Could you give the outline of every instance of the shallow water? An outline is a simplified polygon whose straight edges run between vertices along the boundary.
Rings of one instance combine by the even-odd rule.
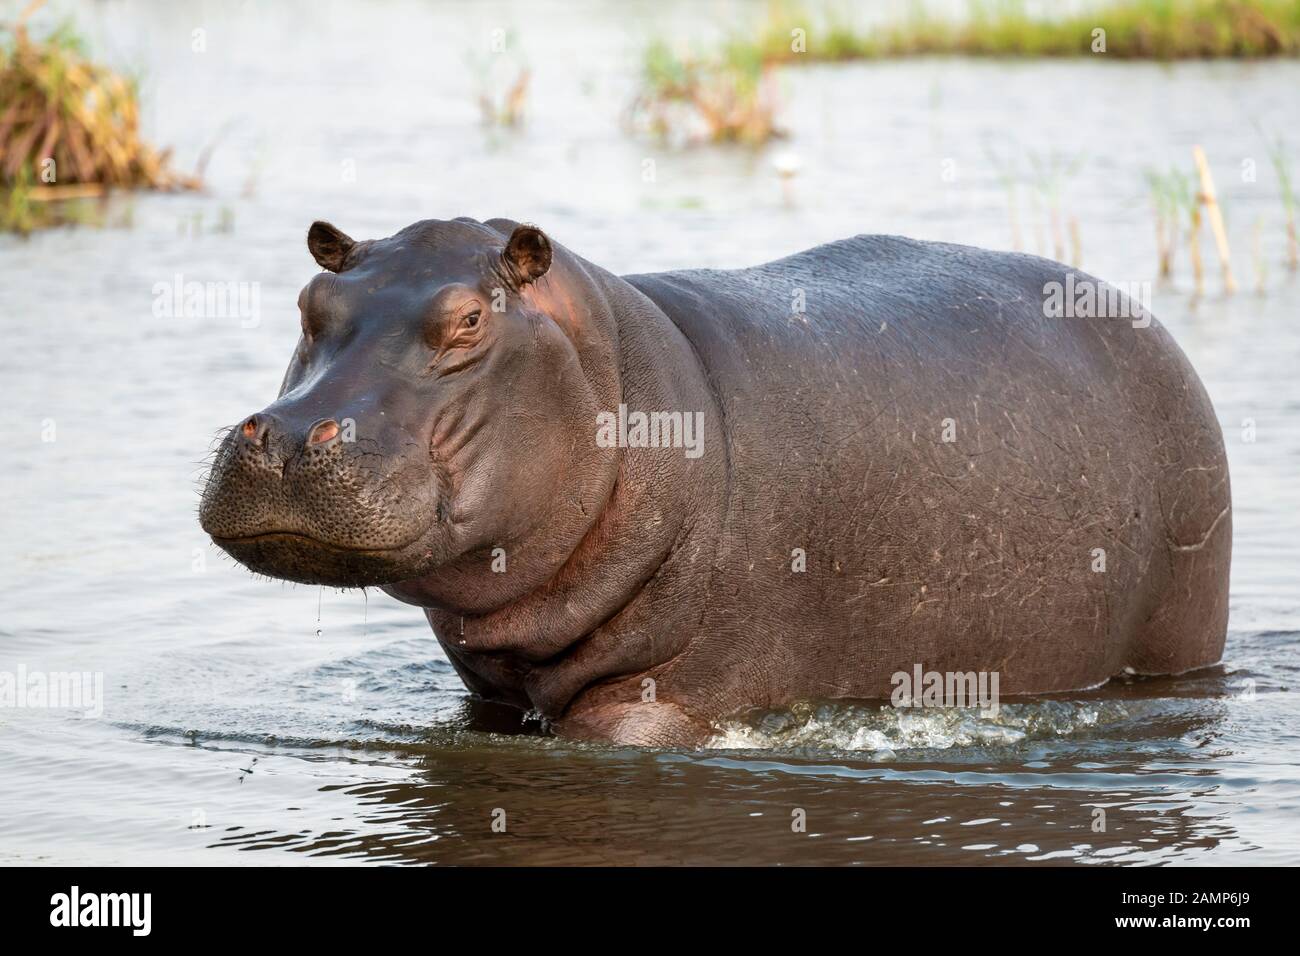
[[[1300,661],[1300,405],[1298,281],[1283,268],[1279,192],[1253,121],[1274,132],[1296,130],[1297,64],[978,63],[943,60],[808,68],[781,74],[788,139],[758,154],[724,149],[665,150],[627,134],[618,121],[634,89],[637,49],[653,29],[706,28],[751,6],[718,6],[701,18],[692,4],[556,7],[539,19],[512,5],[234,5],[106,3],[77,8],[93,49],[141,69],[148,130],[188,166],[215,137],[206,195],[131,197],[109,207],[110,226],[0,239],[0,437],[3,441],[0,672],[86,671],[103,675],[102,716],[48,708],[0,709],[0,861],[117,863],[474,862],[521,863],[1300,863],[1300,701],[1293,687]],[[386,235],[417,218],[503,215],[537,222],[568,246],[616,271],[753,263],[864,230],[1009,248],[1008,206],[987,152],[1078,156],[1062,202],[1080,224],[1083,268],[1117,282],[1150,279],[1155,260],[1140,171],[1186,160],[1193,142],[1209,150],[1227,212],[1243,293],[1191,301],[1181,249],[1178,286],[1157,287],[1153,306],[1202,374],[1223,423],[1233,475],[1235,536],[1230,631],[1223,666],[1197,675],[1110,685],[1087,693],[1005,702],[999,716],[813,703],[724,723],[707,749],[674,753],[570,744],[467,697],[418,612],[378,593],[338,592],[256,580],[210,548],[195,519],[197,478],[217,430],[270,401],[297,336],[296,291],[316,270],[302,244],[307,224],[326,217],[356,236]],[[514,26],[534,74],[528,126],[514,135],[479,127],[474,72],[461,50],[481,47],[492,28]],[[175,278],[260,283],[257,320],[155,318],[153,288]],[[1027,248],[1050,253],[1045,212],[1020,199]],[[1254,226],[1258,219],[1267,271],[1264,296],[1255,294]],[[772,167],[781,152],[801,160],[787,196]],[[196,24],[207,30],[206,52],[190,49]],[[1255,159],[1257,181],[1242,181],[1242,160]],[[495,810],[505,811],[506,833],[491,831]]]

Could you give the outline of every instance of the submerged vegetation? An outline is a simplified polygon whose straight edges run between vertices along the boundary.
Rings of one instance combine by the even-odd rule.
[[[1287,264],[1289,269],[1294,271],[1300,268],[1300,242],[1297,235],[1295,187],[1291,178],[1290,166],[1284,141],[1279,137],[1266,143],[1270,159],[1280,186],[1287,241]]]
[[[831,61],[936,54],[1051,57],[1103,54],[1114,57],[1166,60],[1192,58],[1300,56],[1300,4],[1290,0],[1102,0],[1091,7],[1059,14],[1031,12],[1023,0],[985,0],[973,4],[970,15],[962,20],[936,14],[918,3],[906,18],[874,27],[859,26],[843,15],[813,13],[796,1],[776,0],[769,5],[765,23],[753,39],[733,39],[731,44],[749,46],[764,62]]]
[[[37,226],[80,218],[83,212],[66,201],[98,197],[111,188],[196,189],[198,180],[172,171],[168,152],[154,149],[139,137],[138,91],[133,81],[88,59],[78,38],[64,25],[39,42],[29,38],[21,17],[8,38],[0,39],[0,229],[26,232]]]

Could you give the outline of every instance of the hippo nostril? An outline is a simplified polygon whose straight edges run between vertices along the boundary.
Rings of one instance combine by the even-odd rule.
[[[324,443],[329,441],[336,437],[339,433],[339,428],[338,423],[332,420],[326,420],[316,424],[311,430],[308,437],[308,444],[312,445]]]
[[[241,428],[241,432],[245,439],[255,445],[262,446],[268,430],[268,424],[256,416],[252,416],[244,422]]]

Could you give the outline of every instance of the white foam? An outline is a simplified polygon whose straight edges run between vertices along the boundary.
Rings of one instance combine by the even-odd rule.
[[[1002,746],[1013,746],[1027,740],[1063,737],[1101,725],[1131,717],[1130,704],[1122,701],[1094,701],[1076,702],[1052,700],[1003,705],[995,716],[974,708],[919,708],[897,709],[888,704],[796,703],[786,710],[720,721],[707,746],[712,749],[741,750],[808,747],[872,753],[876,760],[893,760],[899,751]]]

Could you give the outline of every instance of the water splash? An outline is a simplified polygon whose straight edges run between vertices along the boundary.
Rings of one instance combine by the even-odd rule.
[[[1098,727],[1132,719],[1135,701],[1047,701],[1003,705],[995,716],[975,708],[896,709],[888,704],[817,703],[799,702],[784,710],[764,712],[721,722],[707,746],[712,749],[781,749],[806,747],[847,751],[873,751],[884,760],[899,750],[944,750],[973,747],[1012,746],[1028,740],[1044,740],[1078,735]]]

